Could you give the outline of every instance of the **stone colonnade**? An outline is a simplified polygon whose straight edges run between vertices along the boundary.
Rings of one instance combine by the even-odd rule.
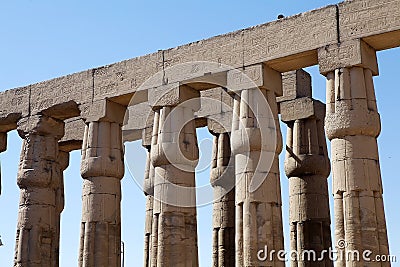
[[[300,70],[282,74],[263,63],[246,67],[241,70],[253,80],[254,85],[234,78],[236,70],[227,71],[227,88],[232,87],[233,108],[231,128],[212,132],[214,139],[210,181],[214,191],[212,239],[213,266],[285,266],[277,255],[270,257],[259,252],[265,249],[277,251],[283,250],[283,240],[280,177],[278,157],[283,147],[278,115],[288,127],[285,167],[290,186],[290,248],[299,253],[311,249],[319,253],[331,247],[328,192],[326,179],[332,169],[335,221],[335,244],[342,240],[346,246],[337,246],[340,252],[370,250],[375,254],[389,254],[377,143],[380,127],[372,77],[378,73],[375,51],[360,39],[318,49],[318,59],[321,73],[326,76],[327,106],[312,98],[309,75]],[[197,220],[196,216],[195,171],[199,155],[197,143],[195,114],[200,108],[200,92],[189,85],[177,85],[170,95],[176,93],[175,97],[149,102],[154,112],[151,141],[146,147],[148,151],[144,188],[146,199],[144,266],[198,266]],[[68,151],[59,147],[58,143],[64,134],[64,121],[48,112],[18,119],[18,130],[23,142],[17,182],[21,193],[18,218],[14,266],[58,266],[60,229],[60,216],[64,206],[63,171],[68,165]],[[81,238],[79,253],[79,266],[121,266],[121,260],[121,186],[120,182],[124,174],[122,127],[126,107],[105,99],[100,112],[85,118],[86,127],[83,139],[81,173],[83,178]],[[333,266],[329,259],[317,262],[297,257],[291,261],[291,266]],[[365,262],[338,260],[336,266],[364,266]],[[5,150],[7,128],[0,127],[0,150]],[[332,168],[328,159],[324,130],[331,143]],[[389,266],[390,263],[373,262],[370,266]],[[343,53],[350,53],[354,57],[343,59]]]

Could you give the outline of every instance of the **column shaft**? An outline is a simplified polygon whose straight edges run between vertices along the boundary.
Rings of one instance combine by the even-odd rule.
[[[211,176],[210,181],[214,191],[213,214],[213,266],[217,267],[222,266],[235,266],[235,193],[234,184],[235,182],[233,160],[230,156],[231,154],[229,133],[221,133],[214,136],[213,155],[213,159],[211,169]]]
[[[281,206],[280,184],[278,156],[282,148],[282,144],[278,116],[275,92],[271,90],[260,90],[256,88],[243,90],[240,97],[236,96],[234,103],[234,118],[232,132],[232,149],[235,156],[236,198],[236,266],[284,266],[284,261],[280,261],[277,257],[268,257],[264,262],[258,259],[258,251],[263,250],[267,247],[269,251],[273,250],[278,251],[283,249],[283,236]]]
[[[23,119],[18,124],[19,135],[24,138],[17,181],[21,191],[18,218],[14,266],[58,266],[59,258],[59,231],[60,214],[64,203],[59,201],[63,183],[62,170],[59,160],[58,140],[64,135],[64,123],[49,117],[38,115]]]
[[[164,107],[156,112],[155,124],[158,119],[158,133],[151,148],[152,162],[155,168],[153,219],[153,250],[156,243],[157,250],[153,252],[151,266],[175,266],[179,267],[198,266],[197,243],[197,225],[195,183],[195,168],[198,158],[198,151],[193,107],[177,106],[175,107]]]
[[[82,152],[81,174],[83,178],[82,206],[81,242],[79,260],[79,266],[91,267],[94,266],[121,266],[120,256],[121,252],[121,220],[120,216],[121,186],[120,181],[124,175],[123,150],[121,125],[115,122],[101,121],[96,122],[89,122],[85,130]]]
[[[151,162],[151,153],[150,148],[147,155],[146,167],[144,181],[144,186],[143,190],[145,194],[146,200],[145,230],[144,245],[144,267],[151,267],[152,243],[153,218],[154,186],[154,167]]]
[[[280,101],[281,120],[287,124],[286,152],[285,163],[285,172],[289,180],[289,199],[290,208],[289,217],[290,225],[291,263],[292,267],[304,266],[308,267],[317,266],[324,267],[333,265],[328,253],[331,246],[330,215],[327,178],[330,172],[330,164],[327,151],[324,129],[325,107],[323,103],[312,98],[311,75],[300,69],[295,71],[288,72],[283,75],[283,96]]]
[[[291,227],[291,249],[297,252],[298,258],[290,264],[294,267],[301,266],[332,266],[333,264],[327,252],[331,246],[330,217],[327,178],[329,175],[330,165],[326,147],[325,137],[323,128],[324,118],[316,116],[289,122],[285,121],[288,125],[287,138],[287,150],[285,162],[285,171],[289,179],[290,218],[289,219]],[[324,105],[320,102],[313,100],[315,108],[320,107],[319,113],[324,114]],[[316,254],[306,254],[305,251],[311,251]],[[325,251],[323,255],[321,251]]]
[[[337,69],[327,74],[327,99],[329,108],[327,109],[326,126],[327,136],[331,141],[332,153],[333,191],[335,202],[336,242],[343,240],[347,243],[343,253],[357,250],[361,253],[365,250],[372,250],[371,260],[377,255],[388,255],[389,251],[382,195],[382,184],[377,143],[376,139],[380,132],[380,118],[377,111],[371,70],[363,67],[350,67]],[[346,260],[339,261],[338,266],[365,266],[364,260],[356,261]],[[389,262],[369,262],[368,266],[390,266]]]

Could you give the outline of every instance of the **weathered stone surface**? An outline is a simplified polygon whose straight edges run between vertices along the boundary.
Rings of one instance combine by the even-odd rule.
[[[155,168],[154,189],[152,244],[151,266],[198,266],[196,205],[195,184],[195,175],[194,171],[198,160],[198,150],[194,117],[194,109],[190,107],[177,106],[175,107],[165,107],[156,111],[151,150],[151,162]]]
[[[65,76],[51,80],[31,85],[30,89],[31,93],[30,100],[30,109],[32,114],[40,113],[42,111],[57,105],[72,101],[78,104],[86,103],[92,101],[93,91],[93,75],[91,70],[85,71]]]
[[[244,45],[243,49],[244,53],[244,66],[270,61],[270,67],[283,72],[295,69],[285,67],[284,61],[278,61],[274,62],[274,59],[282,58],[299,54],[303,54],[307,58],[308,64],[315,65],[315,54],[305,53],[326,45],[337,42],[337,33],[336,10],[335,6],[327,6],[327,7],[311,11],[247,29],[243,31],[244,39]]]
[[[327,77],[326,133],[332,144],[336,239],[348,242],[345,251],[370,249],[375,254],[389,254],[382,194],[382,184],[376,138],[380,132],[380,118],[377,109],[372,76],[379,74],[375,51],[400,46],[400,0],[352,0],[257,26],[113,64],[0,93],[0,151],[5,150],[7,132],[17,128],[24,140],[18,177],[21,192],[15,266],[58,266],[60,217],[64,204],[62,171],[68,166],[68,151],[82,148],[81,173],[84,179],[80,255],[79,266],[120,266],[120,223],[121,179],[124,173],[123,156],[123,141],[142,140],[145,147],[150,148],[144,190],[146,195],[145,266],[198,266],[195,179],[194,172],[198,157],[195,127],[206,127],[219,139],[215,145],[211,177],[215,195],[220,197],[214,202],[213,235],[213,266],[234,266],[233,251],[236,250],[236,266],[284,265],[276,257],[270,262],[260,263],[257,257],[259,249],[279,250],[283,248],[280,185],[278,155],[282,148],[278,112],[288,125],[286,172],[290,179],[291,248],[295,250],[310,248],[319,251],[330,246],[329,223],[326,178],[329,168],[323,131],[324,104],[312,99],[309,74],[297,69],[319,63],[321,73]],[[229,191],[220,178],[234,176],[237,183],[236,191]],[[235,174],[227,161],[231,144],[235,160]],[[350,263],[338,261],[338,266],[366,265],[362,262]],[[292,266],[307,266],[309,262],[295,261]],[[388,266],[377,262],[375,266]]]
[[[0,93],[0,127],[2,128],[6,127],[11,129],[3,129],[6,131],[13,129],[16,129],[16,123],[20,117],[28,116],[29,112],[30,98],[30,86],[25,86],[27,87],[23,87],[5,91]]]
[[[232,152],[235,157],[235,170],[236,190],[235,194],[236,210],[236,266],[258,266],[263,265],[284,266],[284,262],[277,259],[268,259],[260,264],[257,254],[260,248],[266,247],[278,251],[283,249],[283,237],[279,169],[278,156],[282,148],[278,117],[278,111],[276,101],[276,92],[269,90],[255,88],[243,90],[239,96],[235,96],[234,105],[231,142]],[[277,79],[281,79],[280,74]]]
[[[277,97],[277,103],[303,97],[312,97],[311,82],[311,78],[310,74],[300,68],[299,70],[292,71],[284,73],[282,73],[282,90],[283,94],[281,97]]]
[[[320,71],[320,73],[325,74],[339,68],[357,66],[370,69],[374,75],[378,75],[378,65],[375,50],[366,43],[360,39],[353,39],[355,40],[346,41],[339,44],[334,44],[323,47],[318,50],[318,60]]]
[[[64,132],[64,123],[45,116],[33,116],[19,121],[19,134],[24,138],[19,167],[17,182],[21,192],[17,229],[15,258],[14,259],[14,266],[58,266],[59,256],[59,228],[60,214],[63,208],[63,202],[59,201],[62,194],[63,186],[63,179],[62,172],[66,167],[67,164],[60,165],[58,145],[58,141],[62,136]]]
[[[287,86],[292,90],[292,95],[297,98],[281,102],[281,108],[282,120],[288,125],[286,143],[285,172],[289,179],[290,231],[290,237],[291,251],[296,251],[300,256],[291,259],[291,266],[333,266],[332,262],[327,256],[322,260],[307,260],[301,257],[305,251],[314,251],[319,259],[323,250],[328,250],[331,246],[330,217],[327,177],[329,176],[330,166],[326,145],[324,130],[325,107],[323,103],[311,98],[311,77],[298,84],[298,73],[307,74],[303,71],[285,73],[284,79]],[[309,108],[304,112],[301,104],[305,99],[308,104]]]
[[[200,92],[188,86],[182,85],[178,83],[173,83],[175,84],[170,84],[154,88],[149,91],[149,105],[154,108],[166,106],[175,106],[191,99],[190,104],[194,106],[194,110],[198,110],[200,107]]]
[[[228,71],[227,84],[227,89],[234,92],[246,89],[259,88],[274,91],[278,96],[282,96],[282,82],[280,73],[272,69],[268,66],[264,64],[259,64],[247,67],[242,70],[232,70]]]
[[[127,110],[126,106],[124,106],[107,99],[103,99],[92,103],[84,104],[80,106],[81,113],[81,117],[86,121],[101,121],[118,122],[122,124],[124,120]]]
[[[220,266],[235,267],[235,188],[235,181],[233,159],[231,159],[230,140],[229,133],[222,133],[214,136],[213,151],[213,157],[211,167],[210,182],[213,187],[214,194],[213,205],[213,231],[212,235],[213,243],[213,266],[217,267]]]
[[[345,1],[339,4],[339,22],[340,40],[344,41],[361,38],[374,48],[376,50],[382,50],[400,46],[400,0],[381,0],[377,1],[373,0],[354,0],[352,1]]]
[[[162,57],[160,53],[154,53],[120,62],[110,65],[94,69],[93,71],[94,79],[94,101],[106,98],[110,98],[134,92],[140,87],[140,89],[147,89],[156,86],[162,85],[162,71],[157,77],[151,77],[162,70]],[[145,82],[150,78],[149,82]]]
[[[82,149],[81,175],[84,179],[82,194],[82,209],[81,240],[79,254],[79,266],[96,266],[100,265],[109,266],[120,266],[121,262],[120,258],[121,254],[120,248],[121,244],[121,220],[120,216],[121,188],[120,181],[124,174],[123,150],[121,124],[117,122],[103,121],[97,122],[89,122],[85,129],[85,136]]]
[[[286,122],[293,121],[297,119],[304,119],[316,116],[325,110],[324,104],[320,101],[316,101],[309,97],[301,97],[303,98],[298,98],[294,100],[281,102],[280,104],[281,116],[281,121]]]
[[[64,121],[65,123],[65,133],[63,137],[59,142],[59,149],[66,152],[69,152],[73,150],[80,150],[82,147],[82,143],[84,135],[85,128],[85,124],[83,120],[80,118],[71,118],[73,119],[68,119]]]
[[[326,122],[327,137],[331,140],[332,152],[333,191],[335,202],[335,223],[337,227],[335,233],[336,241],[345,240],[347,247],[339,249],[341,253],[355,250],[362,251],[368,249],[372,251],[372,256],[389,254],[385,217],[383,212],[382,183],[376,137],[380,134],[380,121],[376,106],[371,70],[360,67],[352,67],[338,70],[327,74],[327,100],[328,104]],[[346,262],[339,262],[339,266],[348,266]],[[376,266],[391,266],[387,262]],[[360,262],[360,266],[365,264],[364,260]]]

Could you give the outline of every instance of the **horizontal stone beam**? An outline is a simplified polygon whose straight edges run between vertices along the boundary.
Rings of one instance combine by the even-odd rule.
[[[321,101],[315,100],[310,97],[302,97],[304,98],[293,99],[295,100],[285,101],[280,103],[281,119],[283,122],[287,122],[314,117],[320,118],[324,118],[325,106]]]
[[[339,32],[340,41],[346,41],[358,38],[361,38],[376,50],[381,50],[388,49],[400,46],[400,0],[354,0],[352,1],[346,1],[338,4]]]
[[[313,65],[318,64],[318,51],[325,48],[333,54],[338,44],[342,47],[355,42],[359,42],[361,50],[365,48],[364,42],[373,50],[380,50],[400,46],[400,0],[353,0],[325,7],[264,24],[166,50],[161,50],[155,53],[92,69],[0,93],[0,126],[5,131],[14,129],[19,118],[46,112],[58,112],[68,103],[70,112],[63,120],[77,115],[76,110],[98,102],[107,99],[124,106],[128,105],[133,95],[138,92],[137,103],[147,102],[151,90],[173,84],[185,84],[197,90],[205,90],[228,83],[227,70],[231,67],[246,71],[266,66],[277,73],[294,70]],[[359,60],[363,65],[366,60],[354,54],[355,61]],[[263,80],[256,80],[256,83],[272,86]]]

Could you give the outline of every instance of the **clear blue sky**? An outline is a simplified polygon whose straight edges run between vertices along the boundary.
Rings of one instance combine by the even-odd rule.
[[[278,14],[291,15],[336,2],[319,0],[311,1],[276,0],[226,1],[107,1],[79,0],[61,1],[39,0],[21,0],[17,1],[0,1],[0,91],[123,60],[235,30],[274,20]],[[394,49],[378,53],[381,76],[375,78],[375,87],[382,120],[382,132],[379,138],[379,145],[384,191],[384,196],[391,251],[400,260],[400,214],[398,210],[400,181],[397,167],[400,162],[398,135],[400,131],[398,120],[400,92],[399,84],[400,50]],[[0,198],[0,233],[4,246],[0,247],[0,266],[12,266],[19,196],[16,178],[21,142],[19,137],[14,130],[8,134],[8,150],[0,155],[1,160],[3,189]],[[79,172],[80,152],[76,151],[71,154],[71,163],[65,174],[66,205],[62,216],[61,267],[77,266],[81,209],[81,180]],[[123,183],[122,215],[123,219],[122,233],[126,246],[126,266],[141,266],[143,257],[144,196],[127,170]],[[211,266],[211,205],[198,209],[198,227],[201,267]],[[146,152],[140,146],[140,142],[127,144],[128,167],[135,177],[142,179]],[[306,69],[313,74],[314,97],[325,101],[325,83],[316,66]],[[288,187],[287,178],[281,174],[286,245],[288,240]],[[210,136],[205,129],[199,129],[199,140],[205,140],[201,146],[205,163],[210,156]],[[209,169],[197,173],[198,184],[207,184]],[[287,129],[282,125],[283,136]]]

